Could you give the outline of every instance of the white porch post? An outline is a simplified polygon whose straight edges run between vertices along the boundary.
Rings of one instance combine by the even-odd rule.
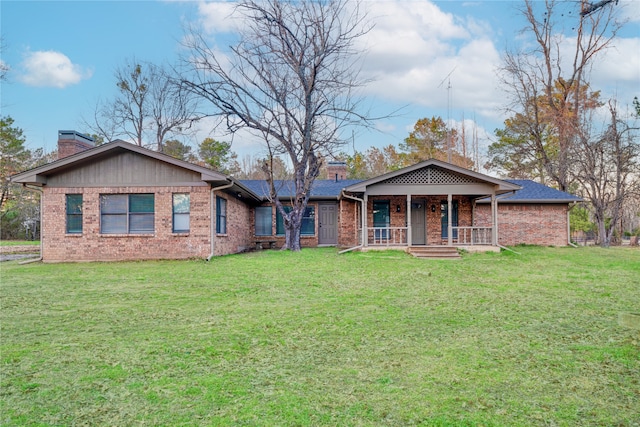
[[[362,213],[363,217],[362,237],[363,241],[363,246],[368,246],[368,229],[367,231],[368,223],[367,219],[368,213],[368,196],[366,192],[365,193],[363,199],[364,200],[364,204],[363,206],[364,212]]]
[[[495,189],[491,195],[491,204],[492,226],[492,245],[497,247],[498,243],[498,232],[497,227],[498,229],[497,210],[497,200],[495,194]]]
[[[452,194],[448,194],[447,202],[448,210],[448,246],[452,246],[452,215]]]
[[[411,216],[411,195],[407,193],[407,200],[406,204],[407,208],[406,210],[407,216],[407,244],[409,247],[412,245]]]

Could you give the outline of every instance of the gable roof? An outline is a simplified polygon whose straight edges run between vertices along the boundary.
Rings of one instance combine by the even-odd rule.
[[[566,192],[561,191],[536,182],[531,180],[519,180],[508,179],[507,181],[519,185],[521,189],[511,194],[505,194],[499,198],[499,203],[564,203],[580,202],[584,199]],[[490,198],[484,198],[477,200],[477,203],[490,203]]]
[[[11,176],[11,182],[41,186],[45,184],[48,176],[60,173],[122,152],[132,152],[175,166],[195,172],[200,174],[203,181],[216,185],[223,185],[231,182],[226,176],[207,168],[174,158],[168,155],[154,151],[120,140],[115,141],[104,144],[27,171]]]
[[[449,163],[434,159],[430,159],[425,161],[363,181],[347,187],[345,190],[350,192],[361,193],[366,191],[368,187],[388,183],[398,183],[404,178],[413,179],[411,178],[420,176],[420,170],[428,170],[437,171],[441,176],[456,177],[459,183],[480,183],[492,185],[497,187],[496,194],[500,194],[517,190],[519,189],[519,185],[460,167]],[[431,182],[422,181],[421,184],[431,184]]]
[[[327,199],[337,199],[345,187],[356,184],[362,180],[315,180],[311,188],[310,200]],[[257,195],[265,200],[269,198],[269,188],[266,180],[241,180],[240,182]],[[295,189],[293,181],[289,180],[276,180],[275,185],[278,190],[278,195],[280,199],[289,199],[295,196]]]

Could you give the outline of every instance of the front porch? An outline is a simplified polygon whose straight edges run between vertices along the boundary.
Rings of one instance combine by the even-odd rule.
[[[437,160],[432,159],[422,163],[347,187],[343,193],[344,197],[357,202],[356,224],[357,244],[363,248],[402,248],[434,246],[443,246],[467,248],[488,247],[498,247],[498,217],[497,212],[498,196],[518,190],[519,186]],[[490,215],[476,215],[476,200],[490,200]]]

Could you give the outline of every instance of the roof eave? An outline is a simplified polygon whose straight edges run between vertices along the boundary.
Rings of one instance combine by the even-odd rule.
[[[517,204],[565,204],[583,202],[583,199],[529,199],[511,200],[507,198],[498,198],[497,201],[502,204],[508,203]],[[481,200],[477,200],[476,203],[487,204],[491,201],[484,198]]]

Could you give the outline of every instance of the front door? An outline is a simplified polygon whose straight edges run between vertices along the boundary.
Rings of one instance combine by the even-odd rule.
[[[411,203],[411,241],[412,245],[426,245],[426,229],[425,200],[420,200]]]
[[[337,245],[337,209],[336,204],[330,203],[332,204],[319,204],[319,209],[318,228],[319,226],[318,241],[319,245]]]

